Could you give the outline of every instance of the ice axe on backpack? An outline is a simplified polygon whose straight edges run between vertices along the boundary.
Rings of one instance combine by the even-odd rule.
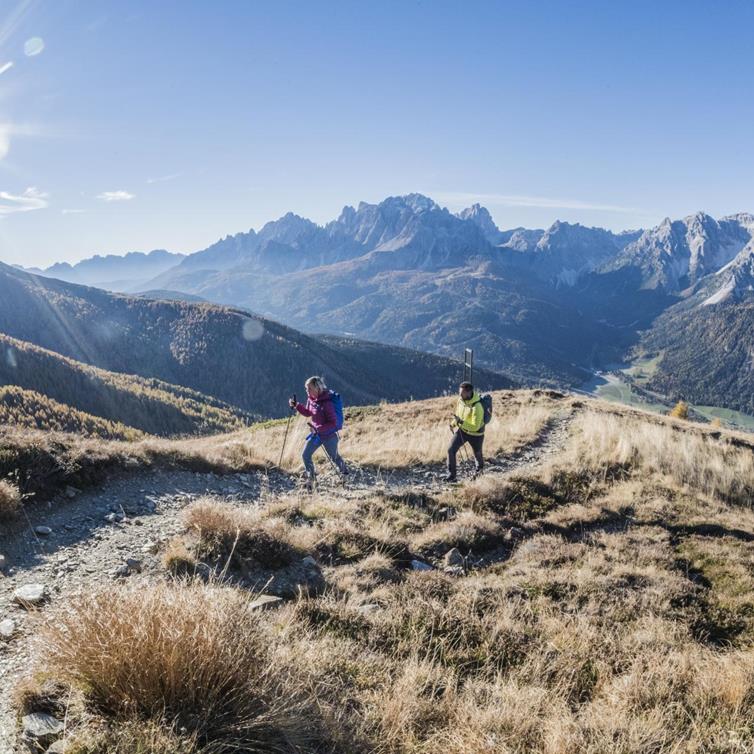
[[[291,407],[291,413],[288,418],[284,435],[284,439],[282,445],[278,467],[282,469],[282,462],[285,448],[290,425],[292,419],[295,411],[295,409]],[[290,400],[296,403],[296,397],[294,393]]]

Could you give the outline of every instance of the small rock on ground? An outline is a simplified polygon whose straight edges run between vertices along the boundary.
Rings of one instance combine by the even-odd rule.
[[[51,744],[63,733],[64,727],[63,723],[50,715],[45,713],[35,712],[23,717],[21,722],[22,726],[22,735],[25,741],[45,749]]]
[[[444,559],[444,564],[451,567],[456,566],[463,566],[464,562],[464,558],[460,551],[455,547],[454,547],[446,553]]]
[[[41,605],[47,597],[47,590],[44,585],[36,583],[24,585],[15,590],[13,594],[13,601],[22,607],[27,608]]]

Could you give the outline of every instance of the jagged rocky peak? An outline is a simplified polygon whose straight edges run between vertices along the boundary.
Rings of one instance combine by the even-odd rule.
[[[266,223],[259,232],[259,237],[262,242],[272,240],[282,243],[288,244],[292,243],[303,234],[317,229],[319,227],[315,223],[292,212],[288,212],[277,220]]]
[[[487,240],[494,244],[501,243],[502,233],[492,218],[488,210],[477,202],[471,206],[457,213],[456,216],[461,219],[470,221],[476,224],[481,230]]]
[[[327,230],[332,234],[342,234],[362,245],[373,248],[384,242],[401,234],[418,218],[423,217],[429,213],[448,213],[443,210],[430,198],[417,193],[401,196],[391,196],[376,205],[361,201],[356,210],[350,206],[344,207],[338,219],[327,226]]]
[[[412,193],[404,196],[392,197],[385,200],[384,204],[395,202],[404,204],[417,213],[442,209],[435,201],[428,197],[418,193]]]
[[[598,248],[610,253],[616,249],[613,233],[601,228],[587,227],[577,223],[573,224],[558,220],[553,223],[545,232],[537,244],[537,251],[550,250],[560,248],[583,248],[587,247]]]
[[[732,215],[726,215],[720,218],[720,224],[729,223],[733,223],[747,230],[754,235],[754,216],[749,212],[737,212]]]
[[[664,219],[658,226],[647,230],[634,242],[626,246],[623,253],[617,261],[616,267],[634,267],[641,270],[645,287],[659,288],[678,293],[694,285],[704,277],[720,271],[734,259],[751,240],[753,228],[745,216],[735,216],[718,221],[705,212],[699,211],[680,220]]]

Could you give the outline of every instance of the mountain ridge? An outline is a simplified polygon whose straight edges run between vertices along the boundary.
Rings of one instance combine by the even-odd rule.
[[[461,374],[457,361],[378,344],[357,353],[346,343],[329,343],[242,310],[205,303],[159,300],[124,295],[32,275],[0,264],[0,332],[76,361],[119,374],[136,375],[193,390],[257,416],[281,416],[287,414],[287,399],[313,372],[322,374],[347,396],[348,402],[365,404],[439,394],[453,389]],[[514,383],[503,375],[479,370],[479,378],[493,387],[507,387]]]
[[[478,202],[454,214],[420,193],[388,197],[380,202],[345,206],[336,219],[321,226],[291,212],[264,225],[260,230],[229,236],[186,258],[145,285],[148,289],[171,290],[229,306],[240,306],[306,332],[365,339],[447,355],[459,353],[463,347],[475,347],[479,364],[512,374],[519,382],[578,386],[591,371],[628,357],[643,341],[664,344],[662,350],[688,351],[693,345],[680,343],[661,315],[665,312],[713,322],[696,308],[743,305],[754,293],[754,269],[747,249],[754,233],[754,215],[741,212],[715,219],[701,211],[647,229],[618,232],[556,220],[548,229],[499,229],[488,210]],[[731,393],[723,379],[713,391],[717,404],[740,409],[741,397]],[[698,365],[686,374],[687,388],[706,379]]]

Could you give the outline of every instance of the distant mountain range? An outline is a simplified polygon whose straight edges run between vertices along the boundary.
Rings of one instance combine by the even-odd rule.
[[[317,339],[240,310],[211,304],[123,295],[37,276],[0,263],[0,385],[15,385],[81,412],[145,432],[162,435],[191,434],[240,428],[256,417],[285,416],[288,396],[294,392],[302,393],[305,378],[320,373],[343,394],[349,406],[424,397],[454,390],[462,374],[457,361],[398,347],[337,338]],[[478,380],[488,388],[510,387],[515,383],[501,374],[479,369]]]
[[[754,294],[754,216],[740,213],[717,220],[701,212],[679,220],[667,219],[655,228],[618,233],[559,221],[547,229],[498,229],[486,208],[476,204],[454,215],[423,195],[412,194],[344,208],[339,217],[322,227],[291,212],[255,231],[228,236],[205,249],[179,259],[135,289],[176,293],[245,308],[304,331],[371,340],[455,356],[466,346],[475,348],[479,363],[526,381],[576,386],[594,370],[638,354],[663,354],[650,387],[669,395],[754,412],[754,377],[744,355],[754,348],[751,328],[736,332],[735,349],[714,330],[730,322],[743,329]],[[736,374],[734,390],[729,375]]]
[[[178,264],[186,255],[171,253],[164,250],[155,250],[148,253],[138,252],[131,252],[121,256],[116,255],[94,256],[72,265],[66,262],[57,263],[45,269],[32,268],[27,271],[40,275],[65,281],[98,287],[116,291],[130,291],[138,289],[150,280]]]

